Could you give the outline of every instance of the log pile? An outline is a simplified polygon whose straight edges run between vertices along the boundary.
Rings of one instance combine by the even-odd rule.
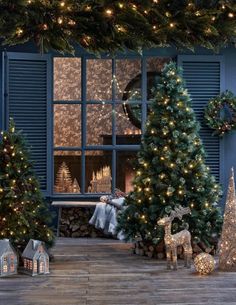
[[[165,258],[165,250],[164,241],[162,241],[157,245],[152,244],[151,241],[137,241],[133,244],[132,248],[132,252],[135,254],[142,256],[146,256],[150,258],[162,259]],[[192,244],[193,250],[193,258],[198,254],[204,252],[212,254],[215,254],[215,249],[211,248],[209,248],[202,242],[201,242],[197,244]],[[178,257],[180,259],[184,258],[183,249],[182,247],[178,247],[177,251]]]
[[[94,207],[72,207],[70,208],[62,208],[61,219],[60,224],[60,228],[59,232],[61,237],[90,237],[94,238],[99,237],[105,237],[105,236],[102,231],[98,230],[89,224],[89,220],[91,217],[94,211]]]

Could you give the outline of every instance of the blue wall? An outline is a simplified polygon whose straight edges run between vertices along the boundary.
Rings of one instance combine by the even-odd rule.
[[[227,188],[228,180],[230,172],[230,169],[233,165],[236,170],[236,132],[230,134],[225,136],[222,141],[222,161],[223,170],[221,174],[221,180],[223,185],[224,193],[224,198]],[[230,47],[221,50],[218,55],[223,55],[225,59],[225,71],[223,77],[225,80],[225,88],[230,90],[236,94],[236,48]],[[179,55],[210,55],[214,56],[215,54],[208,50],[200,48],[195,51],[195,53],[188,51],[178,51],[173,48],[161,48],[157,49],[152,49],[144,51],[144,55],[166,56],[170,57],[175,58]],[[24,45],[17,46],[6,48],[0,48],[0,51],[3,52],[4,50],[12,52],[25,52],[34,53],[38,52],[34,45],[30,44],[26,44]],[[2,118],[2,99],[3,101],[2,92],[2,86],[0,86],[0,118]],[[87,53],[80,48],[77,48],[75,55],[80,56]],[[0,82],[2,85],[2,55],[0,58]],[[0,127],[2,130],[2,120],[0,120]],[[53,55],[62,56],[59,54],[51,53]],[[129,56],[136,53],[131,53],[131,52],[128,54]]]

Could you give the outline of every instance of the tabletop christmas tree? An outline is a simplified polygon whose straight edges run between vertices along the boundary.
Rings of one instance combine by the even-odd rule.
[[[181,72],[172,61],[164,67],[156,93],[152,103],[152,109],[146,124],[146,130],[141,145],[136,168],[136,175],[133,183],[134,189],[126,199],[126,206],[119,218],[119,227],[123,232],[127,239],[140,240],[144,243],[157,245],[163,241],[163,229],[157,225],[157,221],[166,215],[177,206],[187,207],[191,208],[191,215],[184,218],[189,225],[193,243],[203,245],[210,248],[215,244],[221,227],[222,219],[217,203],[220,195],[220,188],[205,163],[205,151],[199,136],[199,125],[191,107],[190,98],[181,77]],[[172,227],[172,234],[180,231],[186,224],[179,220],[174,220]]]
[[[232,167],[232,173],[230,178],[226,202],[225,206],[224,219],[223,227],[221,236],[221,240],[219,252],[219,269],[225,271],[236,271],[236,198],[235,193],[234,172]]]
[[[73,191],[73,184],[70,171],[66,163],[64,161],[60,166],[58,171],[56,177],[55,187],[54,188],[55,192],[64,193],[72,193]]]
[[[47,206],[43,199],[36,176],[34,174],[32,167],[23,137],[20,132],[15,130],[14,122],[10,119],[9,130],[1,132],[0,149],[0,238],[9,238],[13,244],[20,252],[25,247],[30,238],[42,240],[49,246],[52,244],[54,236],[48,225],[51,219]]]

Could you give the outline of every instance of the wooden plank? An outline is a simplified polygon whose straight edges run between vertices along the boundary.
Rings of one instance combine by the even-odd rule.
[[[179,261],[179,271],[167,271],[165,260],[152,260],[145,257],[136,256],[131,254],[131,245],[108,239],[73,239],[59,238],[53,250],[54,260],[50,265],[51,273],[47,276],[30,277],[25,275],[18,275],[0,279],[0,305],[165,305],[175,304],[184,305],[201,305],[205,304],[216,305],[236,305],[236,273],[216,272],[208,276],[197,276],[192,266],[191,270],[183,268],[183,262]]]

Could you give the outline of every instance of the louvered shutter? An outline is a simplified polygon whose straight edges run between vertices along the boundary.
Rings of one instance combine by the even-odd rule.
[[[223,58],[220,56],[179,56],[178,61],[179,65],[181,65],[183,69],[183,78],[185,79],[187,88],[191,96],[193,109],[195,110],[196,116],[201,125],[200,134],[202,140],[207,154],[206,164],[210,167],[212,174],[216,177],[217,181],[220,181],[220,144],[219,137],[215,136],[212,136],[212,130],[208,128],[204,122],[204,109],[210,98],[211,98],[219,94],[223,89],[222,79],[223,67]]]
[[[5,65],[5,73],[4,77],[5,87],[5,125],[6,127],[10,117],[14,118],[17,130],[22,130],[24,135],[26,136],[27,142],[30,148],[31,157],[34,165],[34,170],[39,180],[41,189],[46,195],[50,195],[51,181],[51,172],[50,167],[51,157],[50,124],[49,120],[50,116],[50,100],[51,96],[50,92],[51,84],[50,66],[51,62],[50,57],[46,55],[13,53],[5,53],[4,59]]]

